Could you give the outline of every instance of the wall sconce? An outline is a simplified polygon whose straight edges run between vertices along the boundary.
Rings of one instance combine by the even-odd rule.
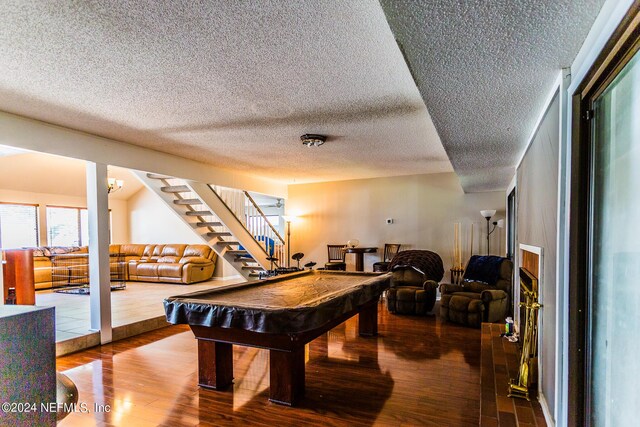
[[[490,237],[491,233],[495,230],[497,223],[498,222],[493,222],[493,229],[490,230],[490,219],[496,214],[496,210],[481,210],[480,212],[482,216],[486,219],[487,223],[487,255],[491,254],[490,253]]]
[[[123,180],[121,180],[113,178],[108,178],[108,183],[107,188],[108,194],[115,192],[123,188],[123,184],[124,184]]]

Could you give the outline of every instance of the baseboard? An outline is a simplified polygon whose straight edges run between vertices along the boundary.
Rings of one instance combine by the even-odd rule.
[[[538,399],[542,409],[546,422],[548,427],[555,427],[555,423],[552,415],[550,411],[546,400],[544,395],[540,390],[539,392]]]

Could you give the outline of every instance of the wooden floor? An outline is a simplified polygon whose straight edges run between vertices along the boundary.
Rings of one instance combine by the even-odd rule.
[[[59,358],[58,369],[68,375],[79,387],[80,401],[89,404],[90,413],[73,413],[61,422],[60,426],[112,425],[116,426],[275,425],[389,425],[478,426],[480,409],[480,330],[443,323],[435,316],[421,317],[391,315],[379,305],[379,337],[367,338],[357,336],[357,316],[313,341],[309,346],[306,374],[306,394],[299,407],[291,408],[268,402],[268,351],[234,346],[234,388],[228,391],[201,390],[196,384],[196,341],[187,326],[174,326]],[[93,413],[94,403],[111,405],[110,413]]]

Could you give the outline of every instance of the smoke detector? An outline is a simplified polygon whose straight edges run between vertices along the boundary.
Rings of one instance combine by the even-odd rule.
[[[326,142],[326,136],[317,134],[305,134],[300,137],[300,138],[303,144],[304,145],[308,147],[318,147],[322,145]]]

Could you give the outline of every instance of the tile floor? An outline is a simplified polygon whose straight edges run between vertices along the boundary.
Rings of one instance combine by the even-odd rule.
[[[163,299],[169,296],[192,292],[215,287],[226,286],[243,280],[237,278],[226,280],[215,280],[189,285],[184,285],[161,283],[127,282],[126,290],[112,291],[112,323],[114,330],[114,340],[166,326],[164,315]],[[56,341],[59,355],[96,345],[100,342],[98,332],[90,330],[90,304],[88,295],[56,293],[52,290],[45,290],[36,292],[36,306],[56,306]]]

